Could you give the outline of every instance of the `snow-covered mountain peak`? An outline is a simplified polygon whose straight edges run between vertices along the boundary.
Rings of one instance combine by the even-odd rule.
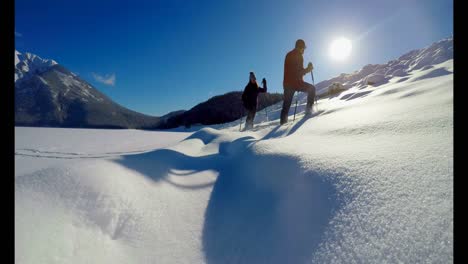
[[[391,79],[396,78],[400,79],[405,78],[409,78],[414,72],[431,68],[435,65],[445,62],[453,58],[453,37],[449,37],[433,43],[421,49],[412,50],[395,59],[391,60],[384,64],[370,64],[366,65],[359,70],[349,74],[343,74],[331,79],[323,81],[317,84],[318,94],[322,94],[327,92],[329,87],[334,83],[341,83],[345,88],[358,87],[362,88],[368,85],[377,86],[388,83]]]
[[[55,60],[49,59],[44,59],[34,54],[30,53],[22,53],[16,50],[15,51],[15,82],[26,77],[30,75],[30,73],[35,73],[42,72],[53,66],[59,64]]]
[[[17,50],[15,50],[15,66],[16,66],[21,62],[23,62],[31,66],[33,65],[40,66],[44,65],[48,66],[52,66],[58,64],[55,60],[51,59],[44,59],[34,54],[26,52],[27,53],[22,53]]]
[[[19,56],[22,54],[20,53],[16,50],[15,51],[15,67],[20,61]]]

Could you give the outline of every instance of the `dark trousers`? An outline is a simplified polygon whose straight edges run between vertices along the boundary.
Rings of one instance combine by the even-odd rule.
[[[297,89],[287,87],[283,87],[284,89],[284,93],[283,98],[284,96],[282,111],[281,110],[281,115],[280,124],[285,124],[288,120],[288,115],[294,94],[297,91],[306,92],[308,93],[307,100],[307,108],[311,109],[314,103],[316,90],[315,86],[306,82],[302,82],[301,86],[296,88]]]
[[[248,109],[246,107],[247,113],[247,114],[245,126],[246,129],[253,128],[253,123],[256,113],[256,108]]]

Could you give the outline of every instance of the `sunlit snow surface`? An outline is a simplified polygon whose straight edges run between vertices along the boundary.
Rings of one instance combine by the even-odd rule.
[[[302,119],[305,96],[301,95],[295,122],[291,109],[288,125],[278,126],[281,103],[270,107],[257,113],[254,131],[239,132],[239,120],[223,125],[200,128],[184,133],[182,128],[167,132],[38,128],[15,128],[15,263],[419,263],[452,263],[453,254],[453,59],[442,63],[416,69],[403,76],[393,76],[380,86],[357,85],[338,95],[319,100],[311,119]]]

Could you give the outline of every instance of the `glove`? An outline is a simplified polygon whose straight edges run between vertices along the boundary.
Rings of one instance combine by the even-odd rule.
[[[310,61],[307,68],[308,73],[309,71],[310,73],[313,69],[313,65]]]
[[[264,78],[263,77],[262,82],[263,86],[267,85],[266,84],[266,79]]]

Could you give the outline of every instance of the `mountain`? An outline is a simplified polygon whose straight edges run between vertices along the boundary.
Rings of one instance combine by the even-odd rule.
[[[236,91],[234,92],[229,92],[222,95],[215,96],[199,104],[187,111],[175,115],[168,118],[163,122],[160,123],[159,128],[164,128],[164,129],[182,126],[190,127],[191,125],[200,124],[205,125],[220,124],[230,122],[246,115],[241,98],[242,92]],[[283,99],[283,95],[276,93],[260,93],[258,99],[258,111],[259,111],[266,107],[277,103]]]
[[[42,59],[37,55],[15,51],[15,125],[20,126],[80,127],[97,128],[138,128],[153,127],[158,124],[160,118],[146,115],[130,110],[116,103],[88,83],[53,60]]]
[[[317,88],[318,94],[327,94],[330,86],[334,83],[340,83],[346,88],[357,87],[362,89],[370,85],[376,87],[388,83],[393,77],[399,77],[399,83],[409,79],[412,72],[433,69],[435,65],[453,59],[453,37],[449,37],[433,43],[425,48],[412,50],[404,54],[397,59],[391,60],[385,64],[368,64],[359,70],[349,74],[342,73],[338,76],[328,80],[318,83]],[[434,77],[447,74],[439,69],[434,72],[430,70],[430,75],[425,77]],[[419,78],[425,78],[423,75]]]

